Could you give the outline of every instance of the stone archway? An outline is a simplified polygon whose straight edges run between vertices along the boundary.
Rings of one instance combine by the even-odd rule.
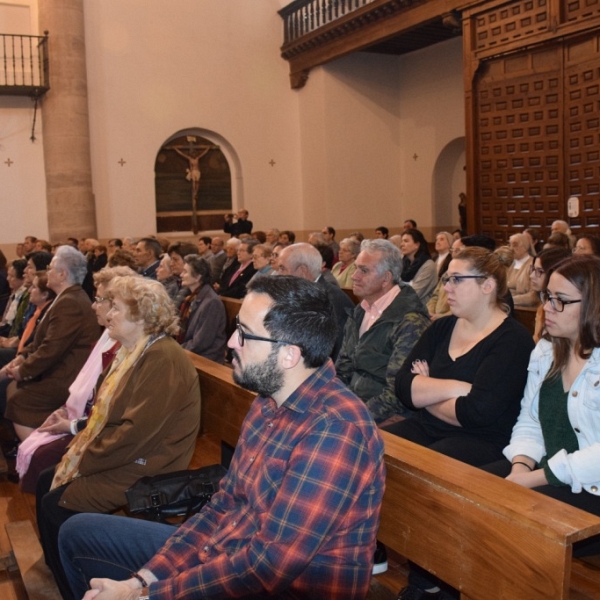
[[[155,161],[155,182],[157,225],[157,232],[191,231],[195,234],[199,231],[222,228],[224,214],[232,211],[232,205],[240,205],[239,198],[241,194],[241,178],[239,161],[230,144],[219,135],[199,128],[193,128],[180,131],[171,136],[162,144]]]
[[[466,160],[466,140],[463,136],[450,141],[441,151],[436,161],[433,174],[433,223],[436,230],[443,228],[450,230],[459,227],[459,215],[458,210],[459,194],[466,192],[466,174],[465,170]]]

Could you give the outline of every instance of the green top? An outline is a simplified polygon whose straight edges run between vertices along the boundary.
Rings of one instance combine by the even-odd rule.
[[[569,392],[563,390],[562,376],[558,375],[549,380],[544,381],[541,387],[539,395],[539,418],[547,454],[542,459],[539,466],[542,468],[550,485],[561,486],[567,485],[557,479],[547,464],[548,458],[553,456],[563,448],[568,453],[576,452],[579,448],[578,441],[569,419],[567,407]]]

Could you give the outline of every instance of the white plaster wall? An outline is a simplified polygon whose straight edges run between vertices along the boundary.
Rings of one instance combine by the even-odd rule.
[[[414,218],[424,231],[452,224],[434,222],[434,169],[437,158],[447,144],[454,140],[465,136],[465,120],[462,65],[462,38],[456,38],[400,57],[400,77],[399,88],[401,145],[399,167],[401,181],[400,210],[404,218]],[[461,187],[455,178],[450,178],[449,186]],[[458,225],[458,212],[454,211],[454,222]]]
[[[276,11],[288,2],[281,0],[84,0],[93,180],[99,238],[154,233],[155,229],[154,166],[157,150],[173,133],[193,127],[205,130],[234,155],[234,208],[247,207],[257,229],[276,227],[308,231],[330,224],[343,231],[368,230],[382,224],[396,230],[407,217],[415,218],[425,231],[434,224],[433,172],[438,155],[449,142],[465,135],[460,38],[400,57],[358,53],[313,70],[305,87],[296,91],[289,88],[288,65],[279,55],[283,24]],[[0,243],[17,242],[29,233],[47,237],[41,127],[38,123],[36,145],[29,141],[32,113],[27,99],[17,102],[0,98],[0,203],[16,219],[0,223]],[[10,0],[10,4],[27,6],[32,24],[37,20],[37,0]],[[4,163],[10,154],[14,163],[9,169]]]
[[[376,226],[386,225],[394,232],[400,230],[404,219],[414,218],[428,236],[433,230],[452,223],[436,223],[433,208],[435,200],[433,183],[436,160],[447,144],[465,135],[461,38],[398,57],[365,53],[357,53],[311,71],[306,87],[300,91],[300,112],[305,222],[307,229],[319,229],[328,223],[346,232],[358,229],[369,235]],[[453,197],[455,189],[464,187],[459,179],[465,176],[459,172],[449,178],[449,197]],[[458,224],[457,211],[454,221]]]
[[[398,174],[400,144],[398,88],[399,70],[399,58],[365,53],[357,53],[313,70],[305,87],[300,92],[300,112],[305,222],[307,229],[320,229],[327,224],[343,230],[361,229],[366,230],[397,219],[397,200],[401,189]]]
[[[177,131],[195,127],[214,132],[233,148],[242,166],[243,173],[235,173],[234,209],[246,205],[257,228],[291,227],[302,221],[302,185],[300,173],[297,94],[289,88],[287,63],[278,56],[282,36],[282,22],[276,11],[282,6],[280,0],[199,0],[85,0],[85,11],[93,180],[96,201],[99,236],[140,235],[155,231],[154,186],[154,162],[161,144]],[[122,168],[117,162],[122,158],[127,162]]]
[[[10,97],[0,96],[0,207],[3,217],[0,221],[0,244],[3,244],[8,256],[12,256],[14,244],[29,235],[47,238],[48,234],[47,222],[45,177],[44,173],[41,110],[38,109],[35,131],[36,141],[31,141],[34,114],[33,103],[29,98]],[[0,32],[25,35],[37,35],[37,4],[35,0],[6,0],[0,3]]]

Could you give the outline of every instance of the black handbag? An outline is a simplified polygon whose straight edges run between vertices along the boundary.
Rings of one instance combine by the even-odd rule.
[[[125,492],[127,498],[129,511],[132,515],[144,517],[156,521],[166,522],[178,517],[184,520],[196,513],[209,501],[214,493],[218,491],[220,481],[227,471],[222,465],[216,464],[193,470],[186,470],[154,476],[147,476],[140,479]]]

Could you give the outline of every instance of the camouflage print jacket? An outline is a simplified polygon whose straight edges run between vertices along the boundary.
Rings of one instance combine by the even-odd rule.
[[[401,291],[381,316],[363,336],[359,338],[359,329],[365,312],[360,304],[356,306],[346,322],[342,347],[336,362],[337,375],[353,392],[365,401],[375,420],[379,423],[392,416],[410,413],[397,399],[394,392],[395,376],[413,347],[430,323],[427,311],[412,288],[405,284],[400,284]]]

